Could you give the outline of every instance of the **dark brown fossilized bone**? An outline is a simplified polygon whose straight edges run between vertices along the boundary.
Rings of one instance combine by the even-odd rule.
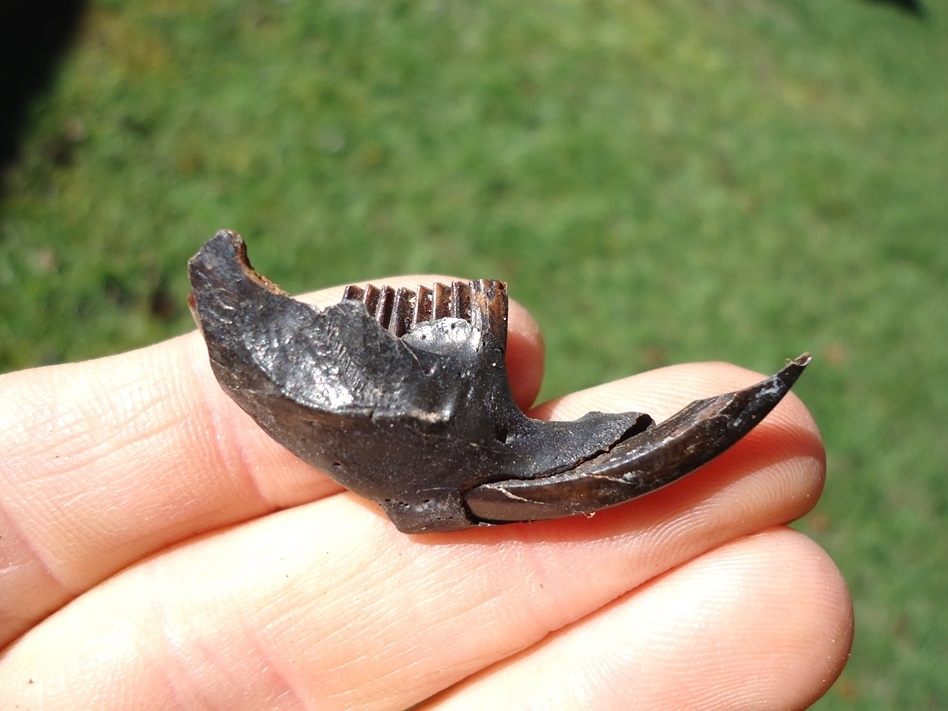
[[[570,422],[537,421],[524,416],[511,397],[504,361],[507,329],[506,284],[485,280],[407,289],[347,287],[340,303],[324,310],[296,301],[251,268],[241,236],[222,230],[190,261],[191,309],[206,341],[213,370],[222,387],[275,440],[352,491],[380,504],[401,532],[449,531],[474,526],[554,518],[598,511],[663,487],[713,459],[742,438],[782,399],[810,360],[806,354],[792,361],[777,374],[749,388],[693,403],[660,425],[643,413],[606,414],[595,412]]]

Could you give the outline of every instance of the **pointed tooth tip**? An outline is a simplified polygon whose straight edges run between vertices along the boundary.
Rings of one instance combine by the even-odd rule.
[[[788,365],[795,365],[801,367],[805,367],[812,361],[812,357],[809,352],[805,352],[793,360],[788,361]]]

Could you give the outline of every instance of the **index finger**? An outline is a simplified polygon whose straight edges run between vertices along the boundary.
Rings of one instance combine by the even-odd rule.
[[[339,490],[338,485],[276,444],[222,392],[211,372],[203,339],[195,332],[134,352],[83,363],[47,367],[0,376],[0,380],[0,514],[0,647],[92,586],[139,559],[196,534],[318,499]],[[522,307],[510,302],[507,364],[515,396],[523,408],[529,406],[539,390],[544,349],[536,324]],[[306,301],[322,306],[338,302],[342,289],[334,288],[311,295]],[[445,277],[417,276],[384,280],[394,286],[445,281]]]

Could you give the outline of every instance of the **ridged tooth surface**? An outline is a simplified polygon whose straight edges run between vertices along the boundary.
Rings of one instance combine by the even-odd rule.
[[[415,291],[401,286],[397,290],[387,286],[380,287],[370,284],[363,288],[352,284],[344,288],[343,299],[361,301],[369,313],[381,327],[400,337],[411,331],[418,324],[445,318],[455,318],[467,321],[479,329],[491,332],[501,344],[506,344],[507,318],[506,285],[498,281],[482,279],[477,281],[454,281],[449,285],[437,283],[430,287],[419,285]]]

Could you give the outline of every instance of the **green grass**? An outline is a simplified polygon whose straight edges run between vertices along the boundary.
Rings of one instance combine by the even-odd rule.
[[[257,267],[293,292],[416,270],[502,278],[542,322],[548,343],[547,397],[678,360],[724,359],[767,372],[807,348],[817,359],[797,388],[823,428],[829,452],[829,480],[823,501],[802,524],[839,562],[856,598],[857,634],[852,662],[818,709],[943,708],[947,705],[948,486],[943,482],[948,453],[948,84],[948,23],[944,4],[930,0],[925,21],[859,0],[628,3],[609,0],[545,3],[200,1],[139,3],[99,0],[51,90],[34,105],[21,161],[9,171],[0,216],[0,370],[102,355],[146,344],[193,327],[186,309],[186,259],[220,226],[243,232]]]

